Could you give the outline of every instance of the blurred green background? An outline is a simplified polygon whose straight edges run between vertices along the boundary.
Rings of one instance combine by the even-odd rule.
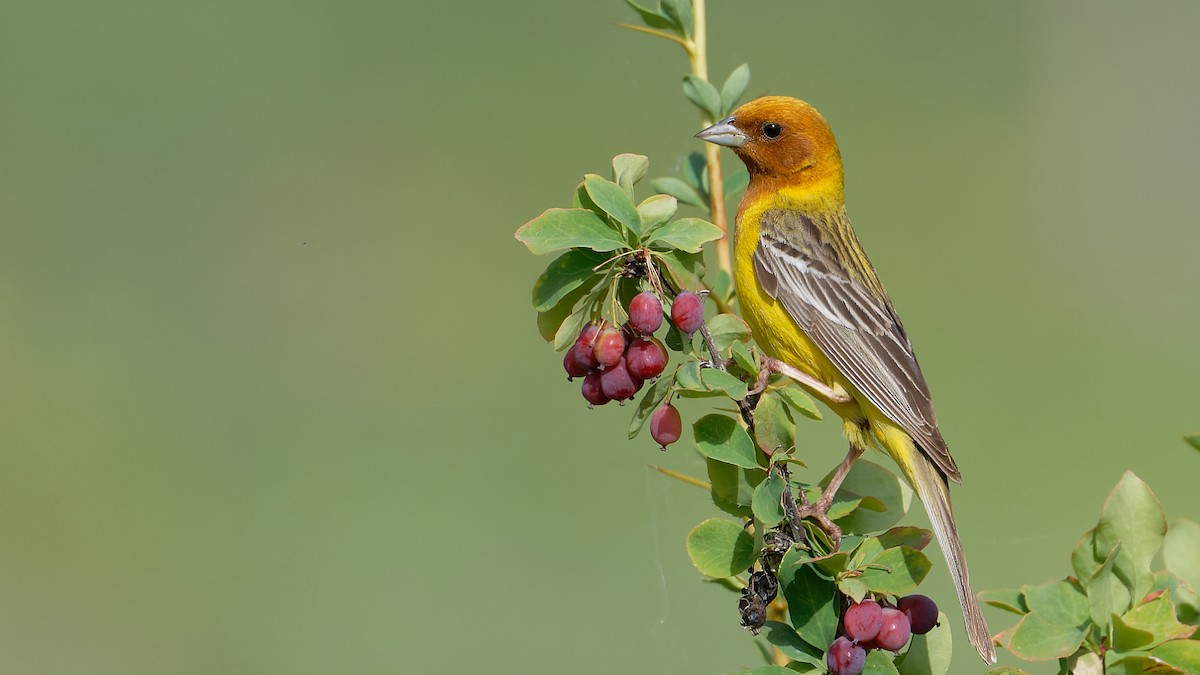
[[[636,17],[622,2],[141,2],[0,4],[0,458],[0,671],[16,673],[722,673],[757,663],[756,649],[738,626],[733,594],[700,582],[682,547],[687,530],[716,511],[703,493],[646,470],[648,462],[699,474],[701,465],[683,442],[664,455],[646,439],[624,440],[629,409],[587,410],[534,329],[528,290],[544,265],[511,238],[516,227],[550,206],[564,205],[583,172],[604,172],[614,153],[649,154],[652,176],[676,174],[699,122],[678,88],[687,63],[676,46],[614,27]],[[1179,437],[1200,430],[1200,268],[1195,196],[1200,167],[1198,4],[710,2],[712,77],[751,63],[750,94],[793,94],[813,102],[832,122],[847,161],[849,210],[912,335],[966,482],[954,495],[978,589],[1042,582],[1069,573],[1069,551],[1124,468],[1133,468],[1155,488],[1170,516],[1200,517],[1197,456]],[[835,422],[803,425],[812,465],[824,472],[844,451]],[[939,560],[929,592],[951,604],[952,589]],[[960,639],[955,673],[983,670]],[[1012,623],[1008,615],[988,609],[994,631]]]

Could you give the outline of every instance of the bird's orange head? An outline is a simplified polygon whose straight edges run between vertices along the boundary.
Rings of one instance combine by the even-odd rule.
[[[778,187],[807,188],[834,193],[840,198],[842,192],[843,168],[839,150],[830,127],[817,110],[804,101],[789,97],[772,96],[755,99],[734,110],[731,116],[695,134],[700,139],[731,148],[745,164],[751,175],[752,187]]]

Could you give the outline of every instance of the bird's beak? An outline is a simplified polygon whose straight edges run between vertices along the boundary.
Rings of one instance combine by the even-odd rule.
[[[747,136],[733,125],[734,118],[731,116],[712,125],[695,134],[696,138],[719,145],[729,147],[738,147],[742,145],[748,140]]]

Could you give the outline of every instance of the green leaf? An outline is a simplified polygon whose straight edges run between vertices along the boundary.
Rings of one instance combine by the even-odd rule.
[[[891,653],[884,650],[871,650],[867,655],[862,675],[900,675],[893,660],[894,656]]]
[[[1153,660],[1142,654],[1127,655],[1115,650],[1110,650],[1105,654],[1104,675],[1142,675],[1146,673],[1156,673],[1155,668],[1156,664]],[[1160,668],[1156,675],[1175,675],[1169,672],[1163,673]]]
[[[1152,649],[1150,653],[1155,658],[1185,673],[1200,673],[1200,641],[1192,640],[1172,640]]]
[[[829,645],[835,637],[839,618],[838,611],[838,592],[834,582],[817,574],[812,565],[798,564],[802,554],[798,548],[793,547],[785,555],[779,569],[779,579],[782,593],[787,601],[789,616],[794,627],[804,641],[812,645]]]
[[[768,642],[789,658],[820,667],[824,667],[824,660],[822,651],[805,642],[795,630],[788,624],[776,621],[765,621],[763,635]]]
[[[588,309],[589,303],[585,302],[581,307],[572,313],[562,322],[554,336],[552,346],[555,351],[561,351],[571,346],[577,339],[583,327],[587,323],[590,313]]]
[[[749,175],[747,171],[743,170],[738,170],[728,176],[724,179],[724,195],[727,200],[731,199],[738,194],[745,191],[748,187],[749,183]]]
[[[1008,648],[1013,654],[1025,660],[1040,661],[1067,657],[1076,651],[1082,643],[1086,632],[1080,628],[1069,628],[1050,622],[1041,614],[1030,613],[1021,619],[1009,639]]]
[[[634,185],[645,177],[649,166],[649,160],[646,156],[628,153],[615,156],[612,161],[613,171],[613,180],[624,190],[632,201],[634,195]]]
[[[1006,589],[1002,590],[994,590],[984,591],[979,594],[980,600],[987,604],[1019,615],[1023,615],[1029,612],[1024,600],[1023,593],[1017,589]]]
[[[826,516],[832,520],[837,521],[843,519],[860,507],[864,507],[877,512],[883,512],[885,509],[882,503],[871,497],[851,497],[839,495],[835,495]]]
[[[929,530],[912,526],[896,526],[877,536],[882,547],[889,548],[900,546],[906,546],[918,550],[922,550],[932,541],[933,535]]]
[[[714,119],[722,118],[721,96],[714,86],[706,80],[690,73],[683,78],[683,91],[686,97],[704,112]]]
[[[720,94],[722,113],[714,117],[722,118],[729,114],[743,95],[750,81],[750,70],[748,64],[742,64],[733,70],[723,85]]]
[[[754,412],[754,434],[758,447],[769,456],[778,450],[786,451],[795,446],[795,438],[796,426],[788,411],[787,407],[780,396],[775,391],[767,391],[760,398]]]
[[[1070,675],[1104,675],[1104,666],[1102,658],[1097,653],[1084,650],[1081,650],[1065,661],[1065,665],[1060,659],[1060,671],[1064,668],[1069,669]]]
[[[736,315],[728,313],[724,313],[716,316],[708,321],[708,327],[718,351],[723,352],[731,347],[733,343],[747,340],[750,336],[750,329],[743,319]]]
[[[759,468],[753,443],[745,430],[733,418],[720,414],[709,414],[696,421],[693,426],[695,442],[698,449],[704,456],[747,469]]]
[[[585,189],[594,202],[610,216],[627,227],[635,236],[640,237],[642,230],[641,218],[630,196],[618,185],[595,174],[587,174],[584,181]]]
[[[663,194],[657,194],[649,197],[641,202],[637,207],[643,223],[643,234],[647,235],[653,232],[655,228],[669,221],[674,215],[678,207],[678,201],[674,196]]]
[[[575,308],[579,303],[600,281],[602,277],[596,276],[588,279],[585,283],[569,292],[556,303],[552,308],[538,313],[537,318],[537,325],[539,332],[543,339],[549,342],[554,342],[557,334],[566,319],[573,314]]]
[[[848,597],[856,603],[861,602],[864,598],[869,590],[865,583],[857,577],[842,577],[837,579],[837,585],[840,592],[844,595]]]
[[[651,180],[651,185],[656,191],[676,197],[679,202],[708,210],[709,206],[704,198],[696,189],[677,177],[662,177]]]
[[[565,209],[553,207],[518,229],[515,236],[533,253],[539,255],[569,248],[587,248],[597,251],[612,251],[628,247],[627,242],[612,228],[591,211],[581,208]]]
[[[700,365],[698,361],[688,361],[678,368],[675,375],[675,380],[680,393],[691,391],[692,392],[708,392],[708,389],[700,378]]]
[[[604,261],[606,256],[583,249],[572,249],[553,261],[535,283],[533,290],[533,301],[534,309],[539,312],[551,309],[563,299],[567,294],[583,285],[589,278],[593,281],[592,286],[604,276],[591,269]]]
[[[1196,627],[1183,624],[1177,620],[1174,606],[1168,595],[1162,595],[1150,601],[1139,605],[1118,618],[1114,618],[1114,646],[1123,651],[1149,648],[1170,640],[1190,637],[1196,631]],[[1150,638],[1145,642],[1119,641],[1121,635],[1117,628],[1118,623],[1126,628],[1146,634]]]
[[[735,364],[742,369],[753,378],[757,376],[758,372],[758,360],[750,353],[749,348],[744,342],[734,342],[731,349],[731,355]]]
[[[773,472],[755,489],[752,501],[752,509],[755,516],[765,526],[772,527],[781,522],[784,516],[781,500],[785,482],[779,474]]]
[[[704,575],[716,578],[730,577],[744,571],[752,565],[756,556],[753,536],[738,524],[724,519],[712,518],[702,522],[688,534],[686,545],[689,556],[694,566]]]
[[[1056,581],[1037,586],[1026,586],[1021,589],[1031,613],[1038,613],[1057,625],[1066,626],[1081,626],[1091,620],[1085,594],[1075,585],[1067,581]]]
[[[703,368],[700,373],[703,382],[709,390],[722,392],[733,400],[742,400],[747,396],[748,387],[746,383],[730,374],[713,368]]]
[[[752,516],[751,505],[755,489],[766,477],[766,471],[761,469],[744,469],[706,457],[707,471],[711,486],[711,497],[715,505],[722,510],[734,516],[745,518]]]
[[[1161,504],[1146,484],[1132,472],[1127,470],[1106,500],[1095,534],[1095,553],[1109,552],[1119,543],[1123,544],[1114,564],[1114,573],[1125,582],[1134,598],[1141,598],[1147,593],[1152,581],[1150,563],[1162,543],[1167,527]]]
[[[1129,597],[1127,592],[1123,592],[1119,579],[1113,574],[1112,569],[1121,546],[1119,543],[1092,577],[1086,580],[1086,591],[1091,619],[1094,624],[1106,632],[1112,615],[1122,613],[1129,607]]]
[[[984,675],[1030,675],[1028,672],[1019,668],[1008,666],[1001,666],[1003,667],[992,668],[985,672]]]
[[[894,595],[903,595],[915,589],[928,573],[931,568],[931,563],[921,551],[902,546],[888,549],[870,561],[860,578],[872,592]]]
[[[555,351],[562,351],[572,344],[577,338],[583,326],[593,317],[596,306],[607,293],[608,283],[599,283],[581,300],[572,304],[574,308],[571,314],[563,320],[554,337],[552,345]],[[568,295],[560,304],[566,303],[572,296]],[[553,311],[557,311],[557,307]]]
[[[1178,578],[1175,574],[1168,570],[1163,570],[1155,573],[1150,593],[1161,592],[1167,594],[1175,605],[1177,615],[1180,621],[1186,624],[1200,624],[1200,614],[1197,610],[1200,606],[1200,598],[1188,583]]]
[[[882,512],[875,512],[861,508],[856,510],[838,523],[846,534],[874,532],[888,529],[901,519],[912,503],[913,495],[912,489],[897,476],[869,460],[859,459],[853,465],[837,494],[848,499],[871,496],[882,502],[886,510]],[[827,484],[828,475],[822,484]]]
[[[1076,651],[1084,640],[1090,619],[1087,598],[1078,588],[1066,581],[1058,581],[1039,586],[1025,586],[1022,590],[1030,612],[1021,619],[1009,638],[1008,649],[1024,660],[1047,660],[1068,657]]]
[[[1193,589],[1200,589],[1200,524],[1186,519],[1178,519],[1173,521],[1165,536],[1162,548],[1165,567]]]
[[[661,14],[671,21],[673,25],[677,27],[682,36],[687,37],[691,35],[693,24],[693,15],[692,11],[691,0],[662,0],[660,10]]]
[[[643,22],[649,27],[659,29],[671,29],[675,27],[672,21],[650,9],[643,7],[632,0],[626,0],[627,4],[639,14]]]
[[[939,612],[937,624],[929,633],[922,635],[913,635],[909,648],[899,666],[899,675],[944,675],[949,672],[952,653],[952,637],[951,624],[944,612]]]
[[[1071,557],[1072,567],[1078,579],[1090,579],[1099,568],[1104,559],[1097,560],[1095,544],[1096,529],[1092,528],[1084,533],[1073,548]]]
[[[667,397],[672,383],[672,378],[666,377],[659,377],[647,390],[640,400],[630,424],[628,434],[629,439],[633,439],[640,431],[648,419]]]
[[[1184,440],[1194,448],[1200,451],[1200,434],[1190,435],[1184,436]]]
[[[818,420],[822,419],[822,415],[811,398],[796,386],[788,386],[777,390],[787,403],[803,415],[811,419]]]
[[[665,265],[667,271],[674,280],[676,286],[684,289],[693,288],[699,288],[703,286],[702,278],[704,274],[703,254],[698,253],[694,254],[678,251],[669,251],[667,252],[655,252],[653,257]]]
[[[698,253],[704,244],[719,239],[723,234],[718,226],[698,218],[681,218],[661,226],[648,236],[644,243],[649,246],[661,249],[669,248],[676,249],[691,253]]]
[[[684,180],[698,191],[706,203],[710,201],[708,186],[708,165],[705,153],[694,151],[687,156],[684,165]]]
[[[572,208],[584,208],[596,214],[602,221],[607,222],[608,217],[604,210],[597,205],[595,203],[587,193],[584,182],[580,181],[576,187],[572,200]]]

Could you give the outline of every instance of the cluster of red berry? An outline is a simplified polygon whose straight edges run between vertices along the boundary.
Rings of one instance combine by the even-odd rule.
[[[926,634],[937,625],[938,609],[934,601],[923,595],[914,594],[900,598],[895,607],[880,604],[874,600],[866,599],[847,608],[842,617],[842,634],[833,641],[826,654],[826,663],[831,675],[859,675],[864,669],[867,651],[877,649],[899,652],[908,642],[912,634]]]
[[[582,394],[591,406],[603,405],[613,400],[620,402],[633,398],[647,380],[659,376],[665,369],[668,359],[666,347],[653,334],[662,326],[664,317],[662,303],[653,291],[644,291],[633,298],[626,309],[630,320],[619,328],[606,323],[585,325],[577,339],[564,355],[563,366],[569,378],[582,377]],[[676,297],[671,308],[671,321],[680,331],[689,335],[698,330],[703,320],[703,303],[699,296],[685,290]],[[678,410],[666,402],[651,415],[650,428],[653,439],[664,447],[678,440],[682,425]]]

